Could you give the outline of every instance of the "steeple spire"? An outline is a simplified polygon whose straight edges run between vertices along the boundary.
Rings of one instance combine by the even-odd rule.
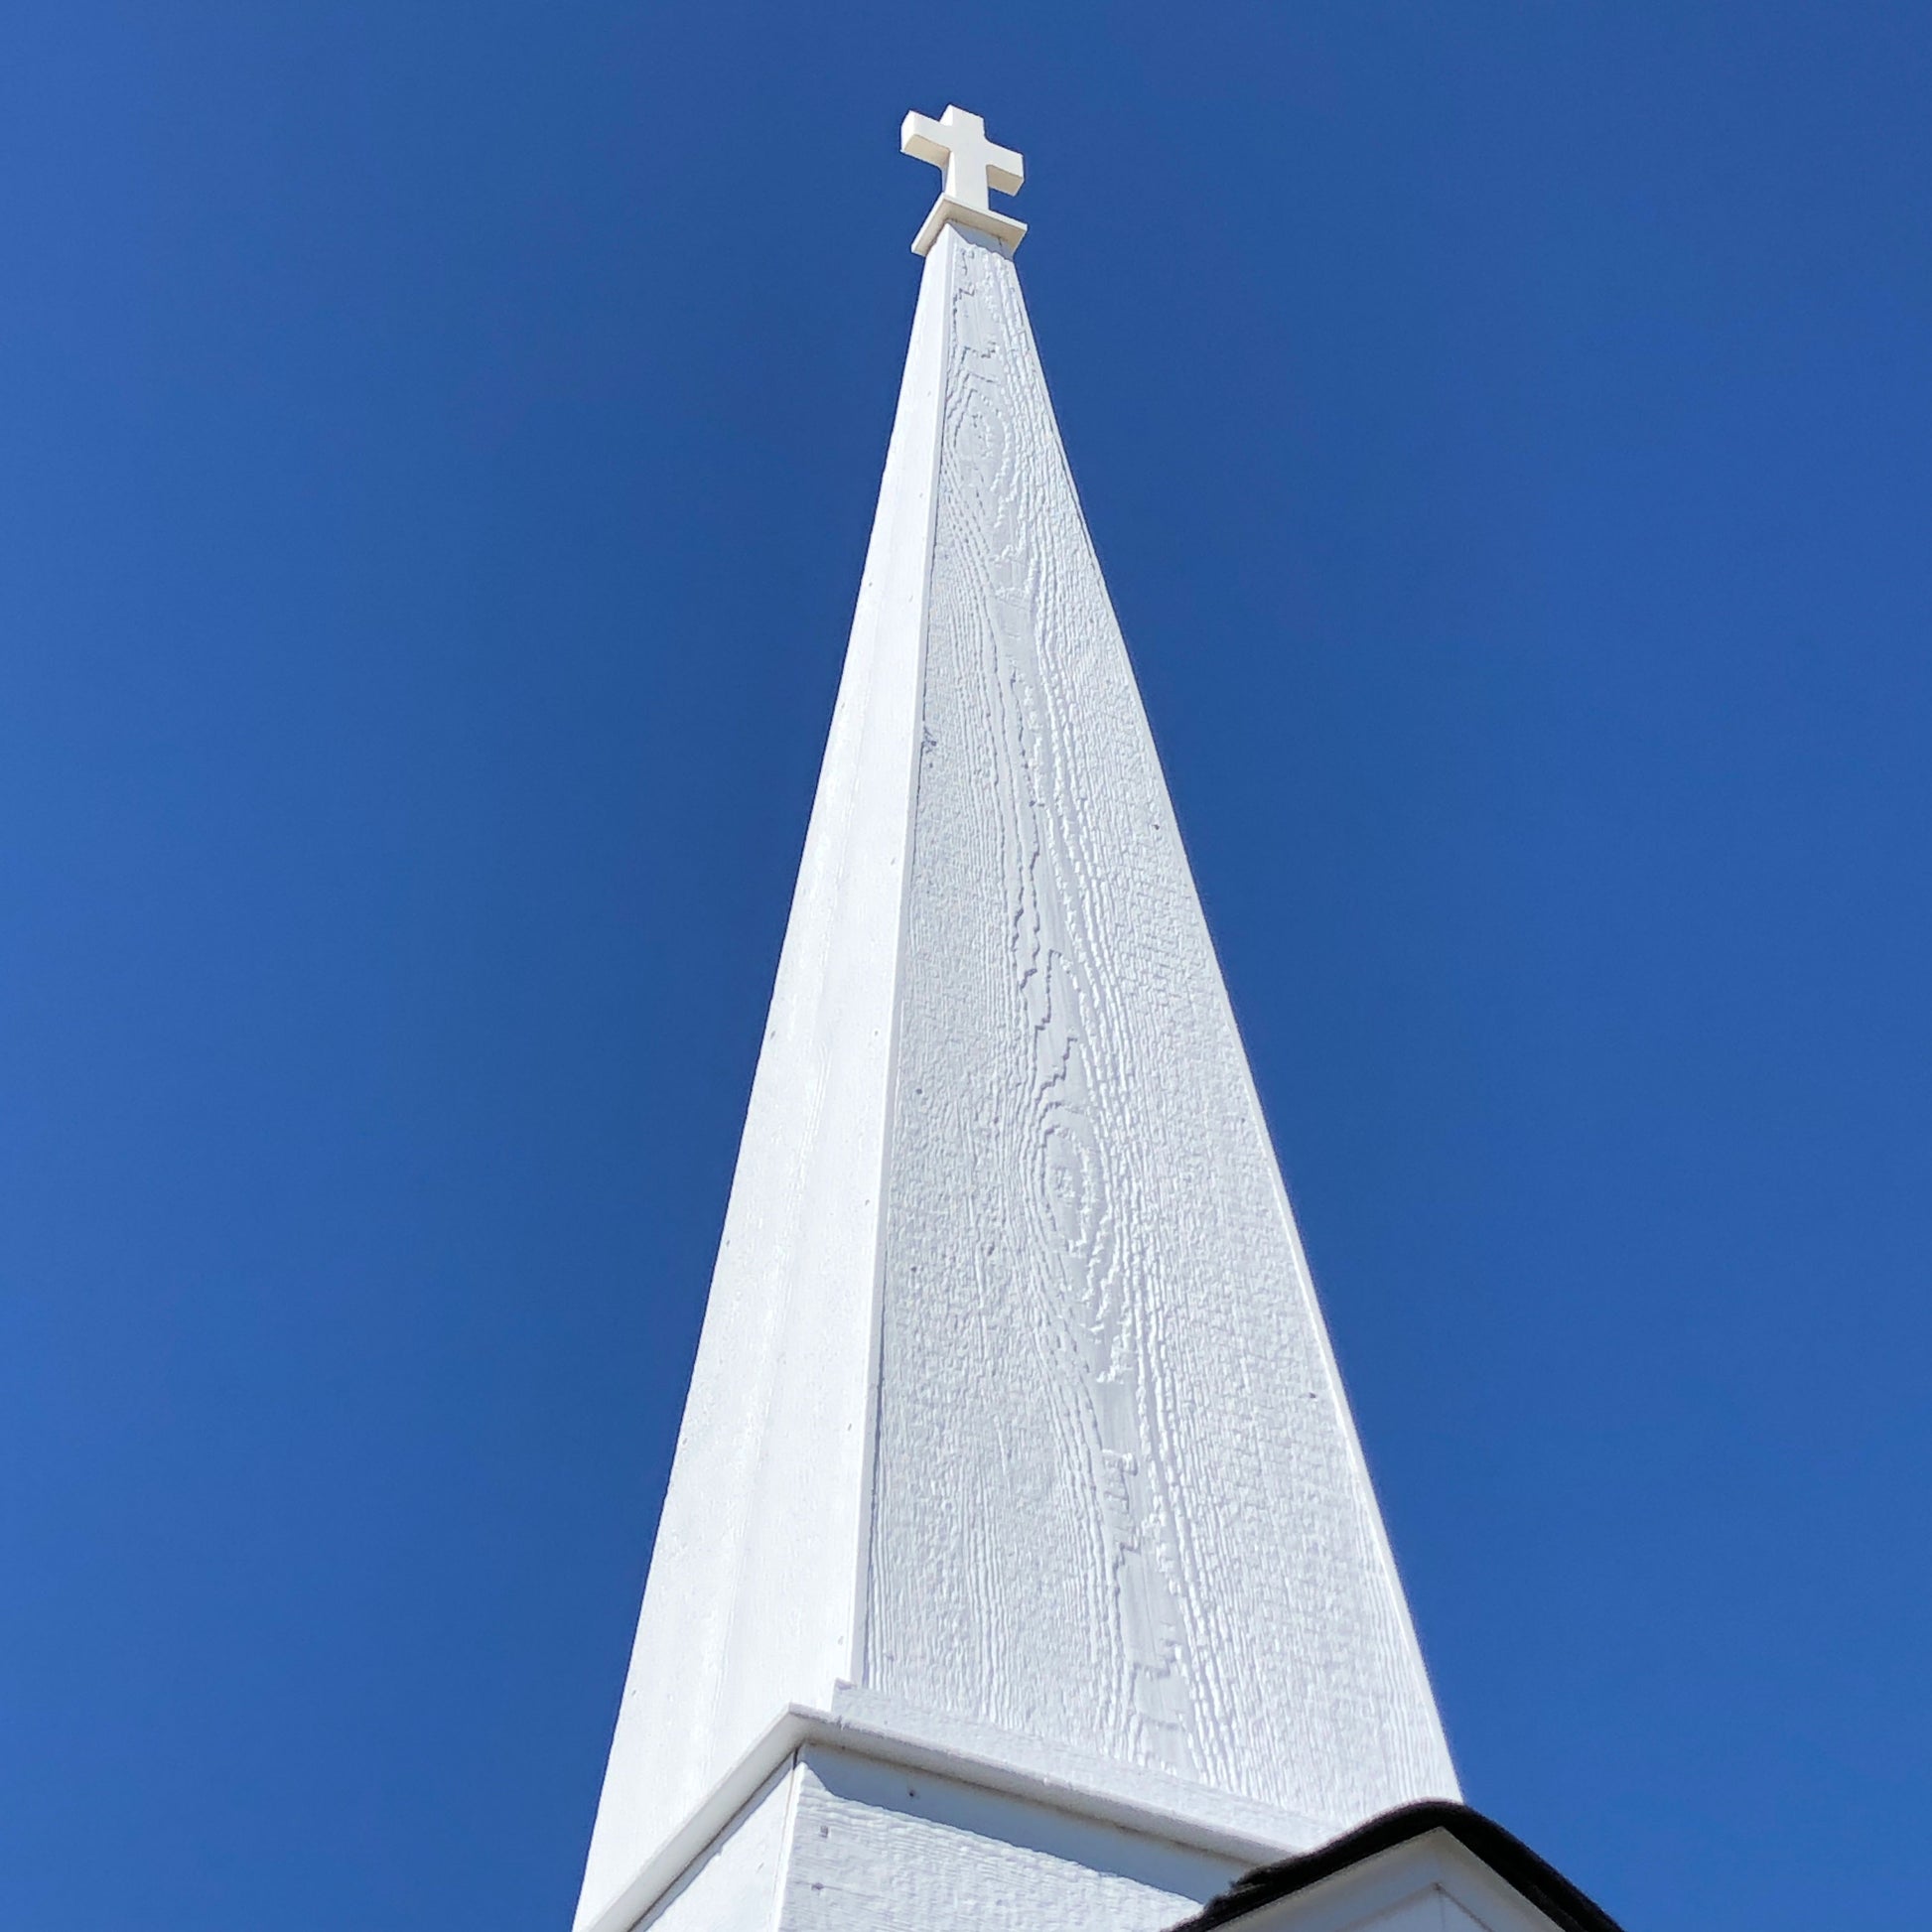
[[[1120,634],[1068,472],[1010,251],[975,209],[941,218],[930,240],[874,530],[584,1886],[578,1932],[624,1932],[658,1905],[670,1927],[952,1927],[973,1886],[1019,1920],[1127,1932],[1169,1924],[1248,1862],[1306,1849],[1396,1803],[1457,1793],[1452,1768]]]

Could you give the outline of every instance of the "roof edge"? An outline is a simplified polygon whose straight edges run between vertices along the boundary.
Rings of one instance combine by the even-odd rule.
[[[1430,1799],[1385,1812],[1314,1851],[1253,1869],[1170,1932],[1210,1932],[1436,1829],[1447,1833],[1566,1932],[1622,1932],[1615,1921],[1553,1866],[1500,1825],[1464,1804]]]

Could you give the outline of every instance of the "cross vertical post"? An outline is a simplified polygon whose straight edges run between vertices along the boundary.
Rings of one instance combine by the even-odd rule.
[[[924,257],[948,220],[990,234],[1012,253],[1027,232],[1027,224],[990,207],[989,189],[1012,195],[1020,191],[1025,179],[1024,155],[989,140],[982,116],[949,104],[938,119],[908,112],[901,125],[901,152],[942,169],[943,189],[912,244],[913,253]]]

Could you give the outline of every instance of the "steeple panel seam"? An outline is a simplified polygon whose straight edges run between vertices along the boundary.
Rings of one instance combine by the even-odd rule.
[[[873,1541],[876,1516],[888,1217],[898,1091],[898,1078],[918,802],[925,744],[925,682],[939,491],[953,328],[953,285],[958,239],[948,228],[933,251],[942,260],[932,268],[943,280],[929,465],[925,479],[925,516],[921,542],[922,566],[913,631],[916,641],[897,931],[885,1084],[886,1108],[880,1155],[870,1323],[864,1458],[861,1472],[864,1518],[854,1589],[853,1640],[850,1668],[855,1686],[868,1681]]]

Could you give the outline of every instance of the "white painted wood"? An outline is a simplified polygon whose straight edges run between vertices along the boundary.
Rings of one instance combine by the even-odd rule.
[[[1447,1901],[1441,1889],[1432,1886],[1426,1891],[1415,1895],[1361,1923],[1353,1932],[1445,1932],[1444,1909]]]
[[[779,1922],[780,1932],[1155,1932],[1188,1915],[1234,1875],[1234,1868],[1167,1844],[979,1792],[942,1778],[911,1777],[839,1753],[820,1752],[806,1754]]]
[[[823,1747],[900,1773],[943,1778],[993,1798],[1186,1851],[1234,1872],[1318,1844],[1320,1836],[1303,1819],[1162,1774],[1106,1762],[984,1726],[910,1711],[891,1700],[844,1686],[834,1700],[834,1714],[790,1706],[656,1848],[621,1891],[596,1913],[585,1932],[628,1932],[709,1854],[780,1768],[809,1746]]]
[[[1360,1932],[1464,1932],[1472,1922],[1436,1886],[1363,1923]],[[1457,1915],[1457,1921],[1449,1921],[1445,1914],[1453,1910]]]
[[[950,221],[987,233],[1013,251],[1028,231],[1024,222],[990,207],[989,187],[1011,195],[1019,192],[1025,181],[1024,156],[987,139],[983,117],[950,104],[938,120],[908,112],[901,125],[901,152],[942,168],[943,190],[911,245],[915,255],[926,256],[941,229]]]
[[[1230,1851],[1244,1866],[1318,1846],[1332,1834],[1310,1818],[1147,1766],[1127,1764],[1033,1735],[923,1710],[878,1691],[843,1686],[835,1695],[832,1714],[837,1731],[863,1739],[866,1747],[896,1762],[949,1762],[983,1783],[1077,1805],[1089,1815]]]
[[[864,1683],[914,1705],[1243,1794],[1338,1829],[1405,1800],[1456,1794],[1455,1779],[1120,636],[1067,470],[1011,260],[975,234],[947,232],[949,326],[886,1230],[882,1351]]]
[[[1455,1780],[1120,636],[1070,481],[1010,257],[983,234],[949,221],[928,254],[872,542],[578,1912],[579,1932],[622,1932],[661,1897],[774,1762],[821,1725],[874,1723],[884,1757],[950,1752],[967,1781],[1054,1794],[1057,1808],[1159,1834],[1211,1814],[1286,1853],[1415,1796],[1455,1796]]]
[[[679,1883],[641,1923],[645,1932],[773,1932],[799,1771],[795,1760],[789,1760],[768,1782],[759,1797],[729,1826]]]
[[[789,1703],[827,1707],[835,1682],[852,1677],[869,1475],[881,1186],[912,775],[945,295],[943,276],[926,275],[922,287],[847,658],[785,939],[703,1329],[587,1865],[577,1924],[589,1925]]]
[[[1553,1921],[1447,1832],[1437,1830],[1398,1846],[1229,1923],[1229,1932],[1559,1932]]]
[[[753,1802],[740,1808],[684,1874],[644,1916],[621,1921],[627,1932],[986,1932],[986,1928],[1054,1926],[1057,1932],[1153,1932],[1190,1914],[1242,1870],[1245,1861],[1094,1820],[1024,1795],[993,1790],[813,1739],[782,1760]]]

